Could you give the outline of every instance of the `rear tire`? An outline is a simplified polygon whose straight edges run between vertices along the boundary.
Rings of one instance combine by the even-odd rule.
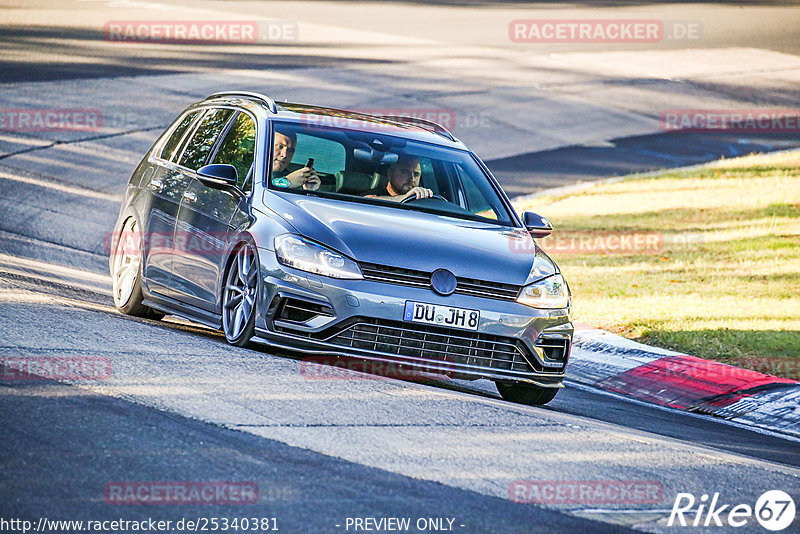
[[[110,267],[112,282],[112,294],[115,306],[122,314],[154,319],[160,319],[165,315],[142,304],[143,300],[142,285],[142,264],[141,237],[138,232],[138,226],[135,218],[130,217],[125,222],[115,240],[110,263]]]
[[[536,386],[532,384],[520,382],[496,382],[496,386],[501,396],[507,401],[517,403],[531,405],[544,405],[551,401],[557,394],[560,388],[544,388]]]

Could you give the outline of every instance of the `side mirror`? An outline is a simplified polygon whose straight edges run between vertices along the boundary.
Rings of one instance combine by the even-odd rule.
[[[553,232],[554,228],[552,224],[548,219],[533,212],[523,212],[523,223],[529,233],[535,238],[543,238],[549,235]]]
[[[204,184],[210,187],[221,189],[225,189],[231,187],[235,187],[238,177],[236,168],[228,164],[213,164],[204,166],[197,170],[197,178]]]

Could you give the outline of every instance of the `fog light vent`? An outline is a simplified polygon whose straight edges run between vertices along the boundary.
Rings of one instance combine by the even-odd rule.
[[[543,357],[545,366],[552,367],[560,367],[566,364],[569,351],[569,338],[565,336],[543,336],[539,337],[535,345],[536,349]]]
[[[280,303],[276,315],[276,319],[289,322],[298,323],[305,323],[318,316],[334,316],[333,310],[328,306],[291,297],[284,297]]]

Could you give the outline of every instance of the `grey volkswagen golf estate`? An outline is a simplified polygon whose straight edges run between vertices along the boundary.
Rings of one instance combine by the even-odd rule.
[[[129,181],[115,228],[110,260],[115,306],[125,314],[154,317],[173,314],[223,331],[228,342],[241,347],[251,341],[294,352],[392,364],[463,379],[492,379],[505,400],[539,405],[550,401],[562,385],[573,333],[569,289],[556,264],[534,243],[553,230],[547,219],[528,212],[520,218],[481,160],[439,124],[410,117],[380,116],[308,105],[280,103],[258,93],[224,92],[189,106],[164,132],[142,160]]]

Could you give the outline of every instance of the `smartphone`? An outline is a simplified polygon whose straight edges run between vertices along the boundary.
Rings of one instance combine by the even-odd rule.
[[[305,166],[306,167],[310,169],[313,169],[314,162],[314,158],[309,158]]]

